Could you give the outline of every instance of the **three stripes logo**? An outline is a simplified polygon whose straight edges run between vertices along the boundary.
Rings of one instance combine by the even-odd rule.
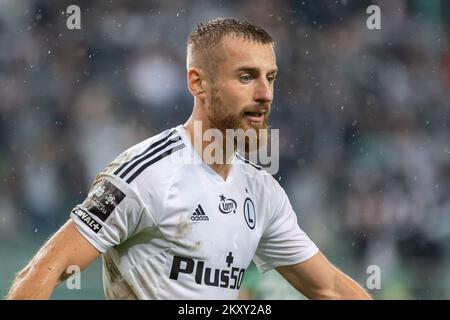
[[[141,153],[135,156],[130,160],[122,164],[119,168],[115,170],[114,174],[130,183],[147,168],[158,161],[183,148],[184,146],[183,142],[175,128],[162,134],[163,137],[154,142]]]
[[[207,216],[203,210],[203,209],[200,204],[199,204],[193,213],[192,212],[191,219],[193,221],[209,221],[209,217]]]

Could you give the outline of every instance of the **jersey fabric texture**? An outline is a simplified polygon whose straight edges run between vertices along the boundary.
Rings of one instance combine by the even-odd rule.
[[[102,253],[104,290],[107,299],[236,299],[245,271],[253,259],[258,268],[264,272],[279,266],[296,264],[305,261],[317,253],[318,248],[300,228],[286,193],[273,177],[238,154],[234,158],[226,181],[204,163],[193,147],[185,129],[180,125],[148,139],[130,148],[119,156],[97,176],[85,200],[71,211],[71,217],[81,234]]]

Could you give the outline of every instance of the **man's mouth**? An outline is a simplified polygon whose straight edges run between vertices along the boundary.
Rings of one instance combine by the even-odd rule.
[[[262,122],[264,119],[265,112],[244,112],[244,118],[252,122]]]

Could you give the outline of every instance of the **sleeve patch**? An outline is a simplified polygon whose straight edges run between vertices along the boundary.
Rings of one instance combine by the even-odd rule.
[[[81,221],[85,223],[90,229],[96,233],[98,233],[102,228],[102,226],[87,212],[86,211],[79,208],[77,208],[73,210],[73,212],[77,217],[81,219]]]
[[[125,194],[118,188],[113,184],[106,180],[103,180],[101,183],[90,195],[87,202],[86,207],[89,211],[91,213],[98,217],[98,218],[104,222],[125,197]]]

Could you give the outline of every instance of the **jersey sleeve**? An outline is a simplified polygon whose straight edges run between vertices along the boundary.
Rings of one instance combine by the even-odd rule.
[[[255,264],[261,272],[265,272],[280,266],[291,265],[299,263],[307,260],[317,253],[319,249],[299,226],[297,220],[297,216],[291,205],[287,195],[281,186],[271,176],[272,182],[272,192],[270,192],[270,207],[269,218],[267,222],[258,246],[254,259]]]
[[[103,253],[111,247],[116,246],[124,242],[145,228],[154,226],[155,223],[153,218],[142,201],[137,190],[133,189],[123,180],[105,170],[97,175],[85,200],[73,209],[70,215],[77,228],[88,241],[101,252]]]

